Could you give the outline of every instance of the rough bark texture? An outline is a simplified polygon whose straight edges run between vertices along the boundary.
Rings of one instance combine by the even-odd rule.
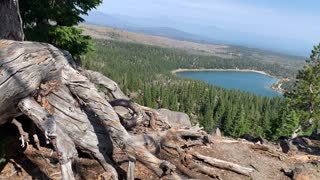
[[[18,0],[1,0],[0,3],[1,3],[0,8],[0,39],[7,39],[21,41],[24,39],[24,35],[22,27],[22,22],[19,9],[19,5]]]
[[[20,100],[33,94],[40,85],[41,82],[51,75],[56,75],[57,71],[56,66],[56,62],[50,52],[49,46],[44,46],[39,43],[23,42],[18,42],[5,40],[1,40],[0,45],[0,90],[1,94],[0,103],[0,125],[12,119],[17,113],[16,107]]]
[[[60,127],[56,127],[54,134],[55,137],[52,143],[55,147],[58,153],[61,166],[62,177],[64,177],[64,179],[74,179],[74,175],[72,170],[71,163],[72,159],[76,158],[78,154],[77,153],[74,142],[72,140]],[[42,107],[34,100],[31,98],[26,98],[19,102],[19,107],[23,113],[25,113],[31,119],[35,122],[36,126],[44,131],[46,131],[48,125],[48,121],[50,121],[48,112]],[[51,120],[55,121],[57,120],[53,119]]]

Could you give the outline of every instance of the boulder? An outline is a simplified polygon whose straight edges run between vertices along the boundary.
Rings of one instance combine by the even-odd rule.
[[[167,109],[158,109],[157,112],[159,113],[158,118],[158,119],[162,121],[166,121],[173,127],[179,128],[186,127],[191,127],[191,124],[189,116],[185,113],[172,111]]]

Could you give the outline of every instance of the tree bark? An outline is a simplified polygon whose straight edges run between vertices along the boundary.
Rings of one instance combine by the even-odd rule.
[[[0,3],[0,39],[7,39],[19,41],[23,41],[24,39],[24,35],[23,31],[22,22],[19,9],[19,4],[18,0],[1,0]]]
[[[71,166],[71,160],[77,157],[77,151],[75,147],[75,145],[71,138],[59,127],[58,126],[55,132],[56,134],[56,138],[54,144],[56,147],[59,155],[61,167],[61,171],[63,179],[67,180],[72,179],[70,180],[74,179],[74,175]],[[40,127],[44,132],[47,127],[46,126],[46,122],[44,121],[48,121],[47,116],[48,118],[48,113],[35,101],[31,98],[27,98],[20,101],[19,106],[20,109],[33,120],[39,129]]]

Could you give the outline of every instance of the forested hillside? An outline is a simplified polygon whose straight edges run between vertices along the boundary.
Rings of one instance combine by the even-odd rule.
[[[167,48],[177,49],[186,52],[194,54],[202,54],[215,56],[223,58],[232,59],[236,58],[241,59],[246,59],[255,60],[268,63],[276,63],[281,66],[289,69],[293,69],[297,70],[301,69],[304,63],[304,57],[299,57],[276,53],[259,49],[231,45],[219,44],[213,44],[199,43],[179,40],[162,37],[158,36],[154,36],[138,33],[128,31],[121,29],[117,29],[108,27],[98,26],[86,24],[82,24],[78,26],[84,29],[83,34],[88,35],[96,39],[102,39],[113,40],[123,42],[131,42],[141,44],[156,46]]]
[[[145,105],[157,108],[167,107],[173,110],[182,111],[188,113],[192,118],[194,123],[199,122],[207,131],[211,131],[214,127],[220,127],[226,135],[237,137],[243,134],[248,133],[254,135],[261,135],[268,138],[273,138],[277,136],[277,127],[282,127],[282,109],[286,106],[283,98],[272,98],[258,96],[238,91],[231,91],[209,85],[199,81],[180,79],[171,74],[172,70],[179,68],[232,68],[261,70],[280,77],[287,76],[293,76],[295,70],[285,69],[276,64],[262,63],[254,60],[232,59],[227,59],[211,56],[192,55],[182,51],[152,46],[130,43],[107,40],[96,40],[95,43],[96,52],[89,54],[83,58],[82,65],[87,68],[99,71],[118,82],[123,90],[127,91],[135,101]]]

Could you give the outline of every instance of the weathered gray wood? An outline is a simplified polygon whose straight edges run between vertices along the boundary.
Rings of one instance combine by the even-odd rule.
[[[129,160],[127,174],[127,180],[134,180],[134,175],[135,167],[136,159],[132,157],[129,156]]]
[[[15,125],[17,127],[21,137],[20,136],[21,140],[21,147],[25,147],[25,143],[26,144],[28,145],[29,139],[29,134],[25,132],[23,128],[21,123],[15,119],[13,119],[11,123]]]
[[[58,119],[57,123],[62,130],[67,133],[76,145],[81,149],[92,154],[96,158],[97,158],[106,171],[110,172],[113,176],[114,179],[118,179],[116,170],[110,165],[112,163],[110,159],[112,155],[113,145],[109,137],[108,133],[99,121],[95,120],[95,116],[84,110],[80,109],[80,104],[71,96],[70,92],[65,85],[60,85],[57,89],[46,96],[48,102],[53,108],[55,117]]]
[[[54,59],[47,46],[41,45],[40,43],[22,42],[9,41],[5,40],[0,40],[0,110],[0,125],[10,120],[17,114],[16,107],[19,101],[25,97],[29,96],[39,87],[40,83],[43,79],[50,74],[54,74],[56,68]]]
[[[130,100],[124,99],[116,99],[114,100],[109,102],[113,107],[118,106],[126,107],[135,113],[135,116],[130,119],[122,118],[120,118],[121,122],[121,123],[126,129],[130,129],[142,123],[147,124],[149,124],[150,119],[145,112],[141,109],[139,105],[135,103]]]
[[[196,152],[193,152],[192,155],[199,159],[200,159],[209,164],[215,167],[216,167],[233,171],[247,176],[251,176],[251,172],[252,174],[254,171],[254,169],[241,166],[237,164],[231,162],[225,161],[219,159],[213,158],[206,156],[200,154]]]
[[[97,118],[104,126],[107,130],[114,143],[123,150],[123,151],[132,156],[155,172],[158,176],[162,176],[165,173],[171,172],[172,168],[168,166],[168,162],[160,160],[153,155],[143,146],[135,142],[125,129],[121,124],[119,119],[117,115],[110,104],[103,98],[99,94],[93,83],[92,83],[84,76],[79,72],[72,68],[68,62],[67,62],[65,57],[61,54],[56,60],[63,65],[62,76],[62,82],[67,85],[72,94],[76,96],[95,114]],[[166,172],[162,171],[166,168]]]
[[[70,180],[74,179],[74,175],[71,168],[70,167],[72,159],[77,158],[77,151],[75,147],[75,145],[72,140],[68,135],[63,132],[60,127],[56,127],[56,136],[55,143],[58,153],[59,151],[60,157],[60,161],[63,179],[67,180],[72,179]],[[46,126],[46,122],[48,115],[47,111],[39,105],[36,101],[31,98],[26,98],[22,100],[21,100],[18,106],[24,114],[28,115],[28,117],[34,121],[38,128],[39,128],[43,131],[45,131],[47,127]]]
[[[100,73],[95,71],[87,70],[82,69],[81,71],[80,69],[81,74],[85,76],[93,83],[99,85],[101,85],[108,89],[115,99],[124,99],[129,100],[130,98],[125,95],[121,90],[118,84]]]
[[[0,3],[0,39],[7,39],[21,41],[24,39],[24,35],[22,26],[22,22],[19,9],[19,1],[17,0],[1,0]]]
[[[188,167],[189,167],[195,170],[196,171],[206,174],[213,178],[217,179],[221,179],[218,175],[214,173],[214,169],[211,167],[205,166],[207,165],[201,165],[192,161],[190,157],[190,159],[187,158]]]
[[[75,179],[74,176],[72,169],[72,162],[70,161],[67,162],[61,165],[61,171],[63,180],[71,180]]]

